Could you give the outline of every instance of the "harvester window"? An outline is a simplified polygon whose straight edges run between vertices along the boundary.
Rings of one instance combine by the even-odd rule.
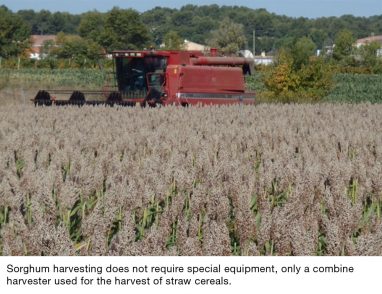
[[[116,71],[119,90],[123,92],[127,97],[132,97],[145,96],[148,90],[147,79],[147,74],[148,74],[160,71],[164,71],[167,65],[167,58],[162,56],[146,56],[142,58],[136,57],[121,57],[116,59]]]

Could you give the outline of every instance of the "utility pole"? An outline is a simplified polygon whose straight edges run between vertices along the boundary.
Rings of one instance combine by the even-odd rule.
[[[255,54],[256,47],[256,39],[255,41],[256,37],[256,31],[257,30],[253,29],[253,54],[255,57],[256,53]]]

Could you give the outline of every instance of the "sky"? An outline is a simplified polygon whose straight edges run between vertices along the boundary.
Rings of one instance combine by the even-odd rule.
[[[239,0],[233,1],[223,0],[219,1],[197,0],[178,0],[156,1],[140,0],[140,1],[106,0],[42,0],[0,0],[0,5],[4,5],[13,11],[17,11],[23,9],[32,9],[38,11],[42,9],[46,9],[53,12],[58,11],[65,11],[74,14],[95,10],[105,12],[111,9],[115,6],[122,8],[132,8],[142,12],[153,8],[157,6],[175,8],[179,8],[184,5],[188,4],[201,5],[208,5],[213,4],[234,6],[232,5],[244,6],[252,8],[266,8],[268,11],[293,17],[300,17],[300,16],[312,18],[334,16],[339,16],[347,14],[351,14],[357,16],[363,16],[382,15],[382,0]]]

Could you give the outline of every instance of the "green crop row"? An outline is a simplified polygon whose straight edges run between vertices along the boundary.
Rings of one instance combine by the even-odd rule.
[[[331,92],[325,99],[326,100],[332,102],[349,102],[356,103],[361,102],[382,103],[382,75],[360,74],[337,74],[335,77],[335,85]]]
[[[44,88],[59,87],[79,87],[89,89],[97,89],[102,87],[107,82],[108,74],[100,70],[94,69],[34,69],[30,68],[28,69],[13,70],[11,69],[0,69],[0,89],[6,86],[27,88],[34,87]]]

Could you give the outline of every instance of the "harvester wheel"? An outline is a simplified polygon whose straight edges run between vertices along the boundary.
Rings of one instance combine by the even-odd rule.
[[[81,105],[85,104],[85,98],[84,94],[80,91],[74,91],[71,95],[69,99],[70,103],[73,104],[77,105]]]
[[[120,92],[111,92],[108,97],[107,99],[107,103],[112,104],[110,105],[117,104],[118,104],[122,102],[122,96]]]
[[[50,94],[47,91],[43,90],[39,90],[34,99],[34,100],[35,105],[40,105],[38,106],[45,105],[51,105],[52,103]]]

